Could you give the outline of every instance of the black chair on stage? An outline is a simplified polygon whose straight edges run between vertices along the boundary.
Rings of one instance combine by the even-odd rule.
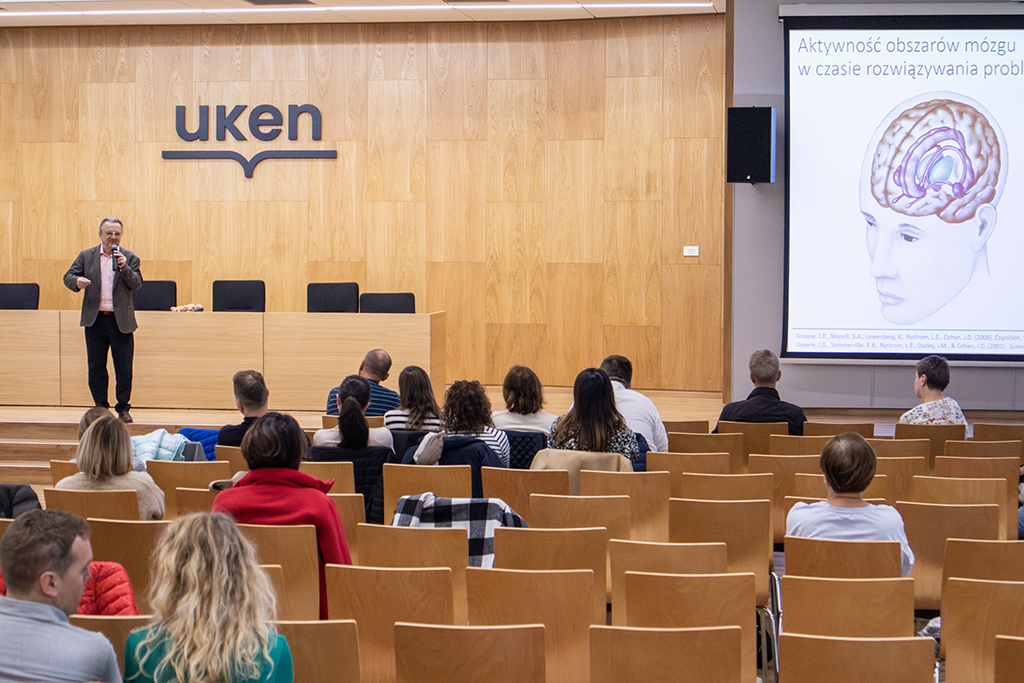
[[[133,291],[133,304],[136,311],[148,310],[163,311],[168,311],[177,305],[176,282],[172,280],[150,280],[143,282],[142,287]]]
[[[261,280],[219,280],[212,283],[212,309],[215,313],[219,311],[242,312],[265,312],[265,283]]]
[[[37,283],[0,283],[0,309],[9,310],[38,310],[40,288]]]
[[[333,282],[329,283],[308,283],[307,288],[307,312],[358,312],[359,302],[359,285],[355,282]]]
[[[401,293],[364,293],[360,295],[360,312],[367,313],[415,313],[415,295],[409,291]]]

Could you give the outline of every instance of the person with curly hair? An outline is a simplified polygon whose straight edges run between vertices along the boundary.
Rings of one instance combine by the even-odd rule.
[[[616,408],[613,387],[607,374],[599,368],[588,368],[579,373],[574,383],[573,404],[569,411],[555,420],[548,435],[548,447],[558,449],[618,453],[635,463],[639,455],[639,449],[636,437]]]
[[[456,381],[446,392],[444,406],[442,410],[442,423],[447,434],[471,436],[481,440],[496,453],[504,466],[508,468],[510,455],[509,443],[505,432],[494,427],[491,414],[491,404],[482,385],[477,381],[463,381]]]
[[[231,517],[218,513],[195,513],[173,520],[162,537],[153,558],[153,579],[149,592],[154,614],[150,625],[129,635],[125,650],[125,680],[140,683],[205,683],[212,680],[224,683],[292,683],[293,676],[291,652],[285,638],[274,630],[276,602],[270,578],[258,563],[254,547],[242,537]]]

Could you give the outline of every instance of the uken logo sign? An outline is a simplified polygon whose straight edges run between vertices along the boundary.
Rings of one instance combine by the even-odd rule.
[[[162,159],[225,159],[237,161],[242,167],[246,178],[252,178],[255,166],[265,159],[337,159],[337,150],[270,150],[259,152],[248,161],[243,155],[233,151],[202,150],[198,151],[162,151]],[[272,141],[281,134],[284,122],[282,112],[274,105],[262,104],[251,109],[248,118],[248,131],[253,138],[263,141]],[[229,112],[226,105],[216,105],[214,127],[216,140],[224,141],[229,133],[236,141],[248,140],[235,124],[248,105],[235,105]],[[287,130],[289,140],[297,141],[300,116],[307,115],[311,125],[311,140],[321,140],[321,113],[317,107],[309,104],[299,105],[289,104]],[[199,119],[196,131],[186,130],[186,107],[176,106],[176,133],[184,141],[209,140],[210,126],[210,107],[202,104],[199,108]]]

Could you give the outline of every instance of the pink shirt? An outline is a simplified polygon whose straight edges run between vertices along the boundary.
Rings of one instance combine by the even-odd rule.
[[[113,311],[112,293],[114,284],[113,259],[112,255],[104,255],[101,246],[100,262],[101,284],[99,311]]]

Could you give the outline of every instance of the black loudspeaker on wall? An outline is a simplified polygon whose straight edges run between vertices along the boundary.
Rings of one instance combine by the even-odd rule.
[[[727,183],[775,183],[776,149],[776,115],[774,107],[729,107],[727,115]]]

